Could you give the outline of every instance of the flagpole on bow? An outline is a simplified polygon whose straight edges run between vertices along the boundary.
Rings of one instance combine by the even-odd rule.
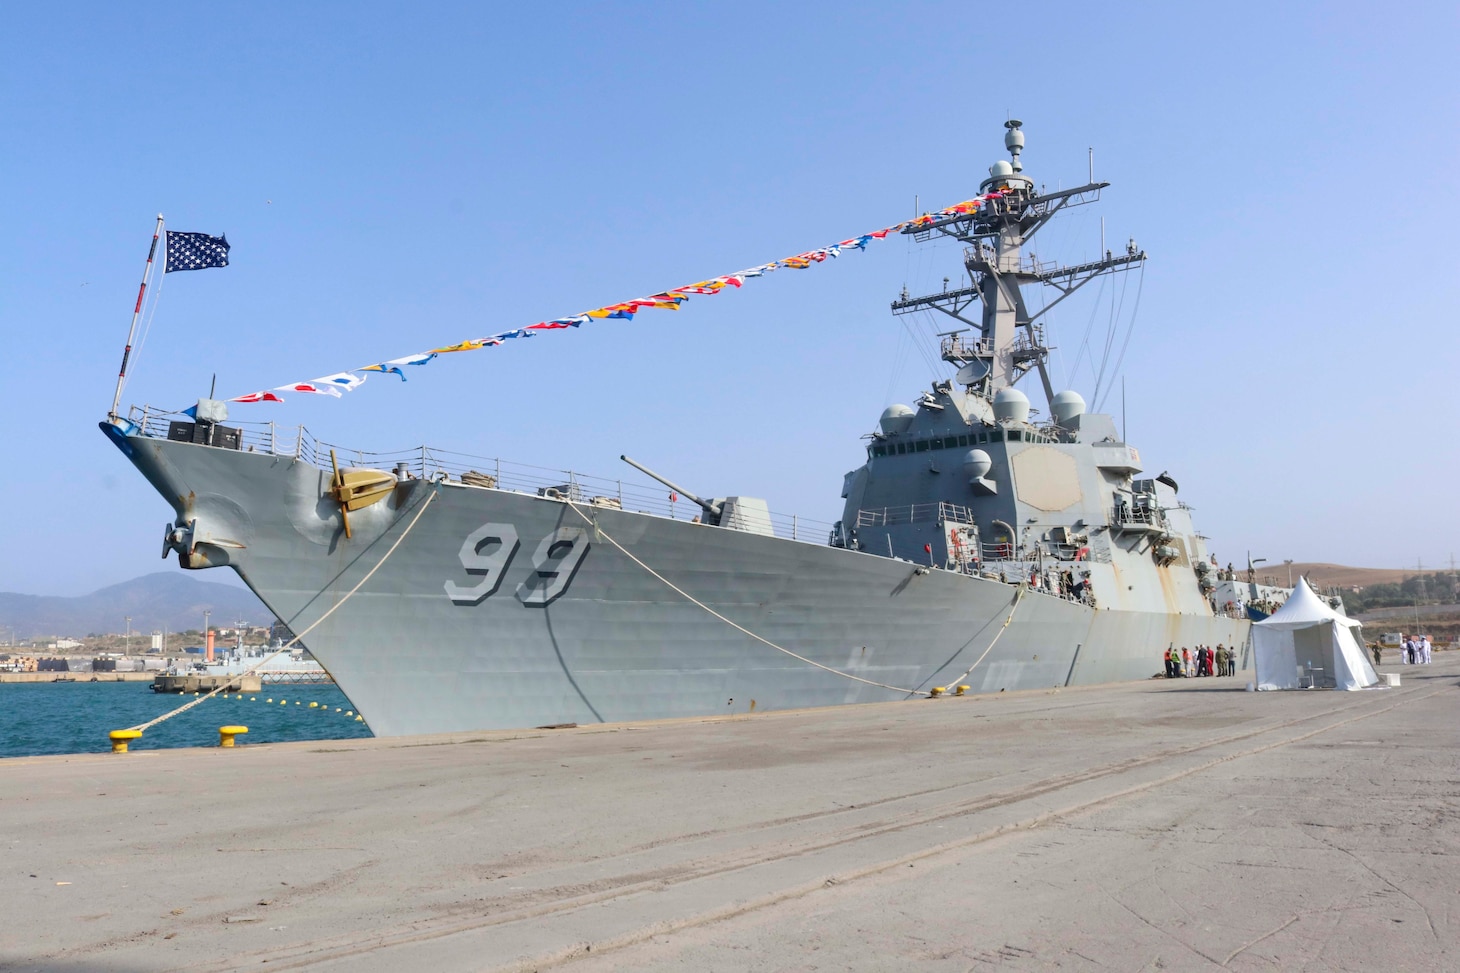
[[[153,266],[155,253],[158,241],[162,233],[164,222],[163,214],[159,214],[137,299],[122,360],[113,403],[108,416],[112,419],[117,419],[119,406],[130,356],[140,314]]]

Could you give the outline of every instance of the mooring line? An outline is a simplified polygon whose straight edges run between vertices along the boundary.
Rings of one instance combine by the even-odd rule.
[[[432,501],[436,498],[438,491],[432,488],[406,528],[380,559],[342,599],[286,644],[254,665],[238,674],[239,679],[256,671],[272,660],[285,653],[350,599],[390,557],[409,534]],[[126,729],[142,732],[207,701],[219,693],[233,688],[230,682],[210,692],[154,719]]]
[[[777,644],[749,630],[723,615],[673,583],[625,548],[591,518],[584,514],[572,500],[565,497],[564,502],[600,536],[652,576],[696,606],[738,631],[775,650],[814,667],[857,682],[913,696],[937,696],[935,691],[894,686],[855,675],[818,662]],[[1019,592],[1003,625],[986,650],[960,678],[966,677],[989,652],[1007,628],[1023,596],[1025,586],[1021,585]]]

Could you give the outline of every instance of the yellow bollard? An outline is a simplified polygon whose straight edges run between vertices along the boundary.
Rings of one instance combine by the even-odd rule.
[[[930,694],[931,697],[937,697],[941,695],[946,691],[946,687],[940,686],[932,687]]]
[[[233,748],[235,744],[234,736],[238,734],[246,734],[248,730],[247,726],[235,725],[228,725],[219,728],[220,738],[220,747],[229,748]]]
[[[142,738],[142,731],[130,729],[110,731],[109,736],[113,753],[128,753],[128,745],[130,741]]]
[[[962,696],[971,690],[971,686],[967,684],[961,684],[956,687],[955,695]]]

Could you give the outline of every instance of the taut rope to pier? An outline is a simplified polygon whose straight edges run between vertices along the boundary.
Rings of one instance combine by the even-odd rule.
[[[1008,628],[1011,622],[1019,604],[1029,589],[1027,582],[1020,582],[1017,593],[1009,612],[1000,629],[983,653],[971,664],[965,672],[952,681],[952,685],[957,685],[970,674],[973,669],[984,659]]]
[[[285,653],[348,601],[385,563],[410,533],[426,509],[437,496],[438,490],[432,489],[406,528],[380,559],[343,598],[281,648],[239,674],[239,678],[251,674],[279,656]],[[156,718],[127,729],[140,733],[207,701],[215,695],[233,687],[230,682],[212,691]]]
[[[933,697],[940,694],[931,690],[913,689],[886,684],[855,675],[818,662],[779,645],[749,630],[728,618],[673,583],[625,548],[580,509],[571,499],[564,497],[564,502],[598,534],[637,565],[672,590],[712,616],[747,636],[783,654],[814,667],[857,682],[913,696]],[[988,647],[959,679],[966,677],[991,650],[1008,627],[1025,591],[1025,585],[1021,584],[1008,616]]]

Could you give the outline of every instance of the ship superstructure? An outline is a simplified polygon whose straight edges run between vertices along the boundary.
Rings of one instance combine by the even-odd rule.
[[[1104,183],[1044,194],[1021,172],[1022,126],[1009,122],[1005,142],[1011,157],[992,166],[978,210],[919,222],[907,232],[950,235],[963,243],[970,286],[894,303],[894,314],[928,307],[966,326],[942,335],[942,353],[957,377],[935,382],[913,405],[887,408],[869,437],[864,464],[844,477],[842,521],[828,528],[772,514],[763,500],[739,496],[697,498],[652,473],[694,504],[695,516],[617,483],[426,450],[389,455],[342,450],[268,424],[229,424],[223,403],[203,399],[187,417],[136,410],[100,425],[173,508],[162,547],[188,569],[230,566],[304,642],[378,734],[399,734],[718,714],[908,698],[946,686],[989,692],[1144,678],[1159,670],[1167,647],[1245,643],[1248,622],[1213,605],[1214,568],[1169,475],[1149,476],[1110,416],[1088,413],[1080,395],[1051,388],[1040,314],[1089,279],[1138,265],[1146,256],[1136,248],[1075,267],[1039,266],[1022,254],[1024,243],[1061,209],[1095,199]],[[1038,375],[1049,412],[1041,421],[1018,385]],[[1053,287],[1062,296],[1032,312],[1023,292],[1029,284]]]
[[[941,358],[957,368],[955,379],[934,382],[912,406],[894,405],[885,410],[869,440],[867,463],[844,478],[846,506],[833,543],[1007,581],[1025,580],[1101,608],[1195,614],[1213,612],[1214,567],[1169,474],[1143,477],[1140,455],[1120,434],[1112,417],[1087,412],[1084,398],[1074,390],[1054,391],[1040,318],[1080,287],[1100,275],[1126,271],[1147,259],[1131,240],[1124,252],[1074,266],[1040,265],[1024,256],[1024,245],[1061,209],[1095,201],[1107,182],[1040,194],[1022,170],[1023,123],[1011,119],[1004,139],[1011,158],[994,163],[979,192],[996,194],[977,210],[903,230],[921,236],[941,233],[963,243],[968,286],[893,302],[893,314],[933,309],[966,326],[941,335]],[[1029,398],[1015,383],[1037,376],[1047,407],[1047,419],[1037,422]],[[1023,292],[1028,284],[1051,287],[1057,296],[1033,312]],[[977,321],[967,314],[975,303],[983,310]]]

